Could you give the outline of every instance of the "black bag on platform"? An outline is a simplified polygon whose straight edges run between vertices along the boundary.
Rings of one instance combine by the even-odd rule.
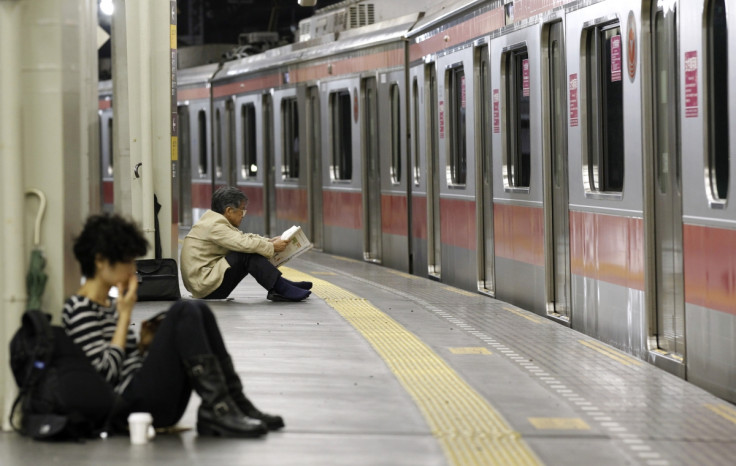
[[[62,327],[50,325],[48,315],[36,310],[28,310],[23,315],[21,328],[16,332],[10,343],[10,364],[13,375],[20,390],[11,410],[10,419],[12,427],[22,434],[38,440],[58,440],[92,438],[108,428],[116,405],[116,397],[112,388],[94,368],[85,354],[66,334]],[[20,427],[15,422],[15,413],[19,407],[21,415]]]
[[[166,258],[162,258],[162,251],[159,233],[159,224],[157,215],[161,207],[154,194],[155,230],[155,259],[142,259],[136,261],[136,265],[138,281],[138,301],[173,301],[181,298],[178,275],[178,265],[174,259]]]
[[[178,276],[178,265],[174,259],[162,258],[158,259],[144,259],[136,261],[136,265],[138,280],[138,301],[173,301],[181,298]]]

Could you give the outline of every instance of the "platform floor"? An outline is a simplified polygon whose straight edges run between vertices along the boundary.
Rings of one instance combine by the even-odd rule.
[[[194,430],[158,436],[150,445],[131,446],[126,436],[77,444],[34,442],[12,433],[0,433],[0,462],[3,466],[37,464],[80,465],[172,464],[183,465],[461,465],[465,464],[728,465],[736,458],[736,407],[668,373],[566,327],[497,300],[370,264],[311,251],[282,269],[288,278],[315,280],[314,294],[304,303],[271,303],[252,278],[247,278],[234,292],[232,301],[210,301],[249,396],[262,410],[284,415],[286,428],[257,440],[199,438]],[[134,316],[136,323],[163,308],[166,303],[139,303]],[[194,427],[198,400],[195,396],[179,426]]]

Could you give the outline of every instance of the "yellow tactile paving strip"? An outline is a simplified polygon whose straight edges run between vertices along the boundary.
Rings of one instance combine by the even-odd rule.
[[[338,312],[365,337],[383,359],[413,399],[423,414],[433,434],[441,445],[449,462],[454,465],[529,465],[541,463],[520,435],[510,427],[504,418],[429,347],[400,324],[374,306],[370,302],[332,284],[287,267],[282,267],[281,271],[290,279],[295,281],[308,280],[314,283],[313,292]]]
[[[588,340],[579,340],[579,343],[596,351],[624,365],[642,366],[642,362],[608,346],[601,342]]]

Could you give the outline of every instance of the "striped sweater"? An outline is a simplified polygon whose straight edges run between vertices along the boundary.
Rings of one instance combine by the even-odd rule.
[[[95,368],[118,393],[122,393],[127,386],[137,370],[141,367],[143,359],[137,349],[137,340],[133,330],[129,327],[124,349],[111,345],[111,341],[116,328],[118,317],[115,300],[111,298],[111,307],[106,307],[92,301],[85,296],[73,295],[65,303],[62,318],[63,327],[76,345],[80,347],[90,360]]]

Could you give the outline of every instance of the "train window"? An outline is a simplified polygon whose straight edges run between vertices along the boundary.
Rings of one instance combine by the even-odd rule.
[[[330,94],[331,127],[332,131],[332,162],[331,173],[334,180],[352,180],[352,129],[351,124],[352,118],[350,93],[346,90],[341,90]]]
[[[190,143],[190,133],[189,110],[188,106],[182,105],[183,106],[178,106],[177,111],[178,122],[177,126],[178,148],[178,156],[180,171],[183,175],[181,176],[191,177]]]
[[[235,150],[235,102],[231,99],[227,99],[225,106],[225,122],[224,149],[223,151],[226,157],[225,169],[226,173],[226,178],[229,184],[234,184],[235,169],[235,159],[236,155]]]
[[[107,172],[108,176],[113,176],[114,161],[113,154],[113,117],[110,117],[107,122],[108,130],[108,161]]]
[[[728,85],[729,81],[728,72],[728,36],[725,0],[714,0],[709,3],[707,14],[707,53],[708,113],[708,168],[711,200],[720,201],[727,199],[729,180],[729,110]]]
[[[619,23],[613,23],[594,27],[587,30],[586,45],[587,63],[585,85],[587,108],[587,140],[585,166],[586,177],[584,181],[588,190],[595,192],[622,192],[624,181],[623,83],[623,70],[622,65],[623,45]]]
[[[203,109],[198,112],[198,127],[199,143],[198,172],[200,177],[205,177],[208,173],[208,162],[207,151],[208,147],[207,138],[207,118],[206,113]]]
[[[219,179],[222,175],[222,143],[221,139],[223,136],[221,117],[221,113],[219,109],[217,109],[215,115],[215,134],[214,141],[215,163],[215,177]]]
[[[448,71],[448,77],[449,115],[450,135],[449,148],[450,150],[447,170],[448,180],[448,184],[452,186],[464,186],[466,181],[466,83],[464,70],[461,65]]]
[[[255,105],[251,103],[241,105],[241,117],[243,144],[242,143],[243,151],[240,168],[242,178],[256,177],[258,170],[257,159],[256,116]]]
[[[531,143],[530,134],[530,73],[527,47],[522,47],[510,51],[504,54],[503,60],[505,84],[505,92],[506,148],[504,152],[504,181],[506,186],[512,188],[529,188],[530,184]]]
[[[398,84],[392,84],[390,90],[391,117],[390,121],[391,133],[391,178],[393,183],[397,184],[401,182],[401,145],[400,130],[401,126],[400,115],[400,92]]]
[[[414,176],[414,184],[419,186],[420,180],[420,156],[419,133],[419,93],[418,82],[416,78],[414,78],[412,87],[413,99],[413,109],[414,117],[413,134],[412,138],[413,142],[414,160],[414,166],[413,170]]]
[[[299,125],[297,101],[295,98],[282,99],[281,107],[282,117],[283,156],[282,161],[282,179],[294,179],[299,177]]]

